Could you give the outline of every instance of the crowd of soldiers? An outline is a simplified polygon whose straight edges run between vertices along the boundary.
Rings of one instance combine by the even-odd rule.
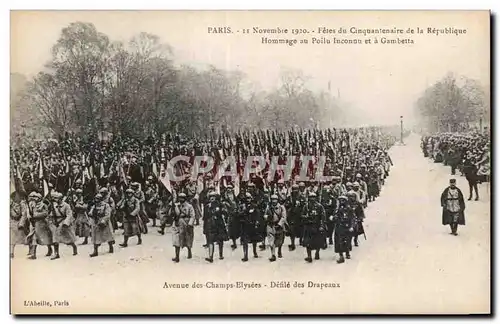
[[[455,175],[458,169],[464,177],[465,176],[469,185],[469,196],[468,200],[472,200],[474,191],[476,201],[479,200],[478,187],[478,183],[489,181],[490,173],[490,139],[489,134],[477,132],[464,132],[460,133],[441,133],[430,136],[422,136],[421,146],[424,156],[433,159],[434,162],[450,166],[451,170],[451,175]]]
[[[59,244],[71,245],[74,255],[78,254],[77,244],[92,244],[93,250],[89,257],[97,257],[103,244],[108,246],[108,253],[113,253],[118,230],[122,230],[123,241],[119,245],[126,249],[130,238],[136,237],[138,246],[153,226],[161,236],[170,227],[175,254],[172,261],[179,262],[181,249],[186,248],[188,259],[192,258],[194,232],[201,229],[206,239],[207,256],[205,261],[213,263],[216,244],[220,260],[224,258],[224,243],[230,241],[232,250],[237,249],[238,238],[243,251],[243,263],[249,260],[248,251],[251,244],[253,257],[258,258],[258,251],[269,249],[271,263],[282,257],[285,238],[289,237],[288,251],[295,251],[297,244],[305,248],[307,263],[319,259],[321,250],[333,245],[338,264],[350,259],[353,247],[359,244],[358,236],[365,235],[363,224],[365,216],[364,209],[379,196],[392,164],[387,151],[395,142],[396,138],[378,127],[352,130],[292,130],[287,132],[251,131],[230,134],[226,132],[212,133],[203,140],[185,139],[178,135],[151,136],[144,140],[117,138],[100,140],[95,137],[80,138],[69,135],[56,140],[21,145],[11,150],[13,186],[11,197],[11,258],[16,244],[28,244],[28,259],[36,259],[38,245],[47,246],[46,256],[53,260],[60,259]],[[241,176],[244,159],[254,155],[264,156],[269,163],[269,156],[278,156],[282,162],[287,156],[293,156],[297,162],[289,180],[280,172],[269,178],[269,165],[258,172],[252,173],[246,182]],[[174,172],[178,175],[193,173],[195,156],[204,155],[213,157],[215,161],[214,171],[195,173],[196,177],[186,177],[181,181],[169,181],[165,167],[169,160],[178,155],[185,155],[191,158],[190,163],[177,163]],[[316,157],[327,156],[323,174],[331,176],[329,181],[318,180],[313,177],[319,164],[313,162],[305,167],[310,180],[298,179],[304,155]],[[216,169],[227,156],[236,156],[238,175],[217,177]]]

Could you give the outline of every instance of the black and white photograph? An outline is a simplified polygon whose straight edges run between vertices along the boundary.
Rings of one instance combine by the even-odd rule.
[[[229,11],[100,11],[12,10],[10,16],[10,310],[12,315],[99,314],[230,315],[243,314],[416,315],[491,314],[491,144],[490,11]]]

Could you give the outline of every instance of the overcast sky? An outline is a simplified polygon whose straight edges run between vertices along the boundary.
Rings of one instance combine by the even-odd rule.
[[[313,90],[327,90],[329,81],[334,95],[339,92],[342,100],[349,102],[366,117],[366,123],[377,124],[390,124],[398,121],[401,114],[409,117],[413,104],[424,89],[450,72],[480,80],[486,87],[490,78],[489,12],[363,12],[291,11],[273,12],[249,11],[227,12],[220,11],[200,12],[178,12],[62,11],[41,11],[37,12],[12,12],[11,17],[11,71],[31,76],[42,69],[44,63],[50,59],[50,49],[59,37],[61,29],[76,21],[89,22],[112,39],[126,41],[139,32],[147,32],[155,34],[175,49],[175,61],[200,66],[212,64],[220,68],[241,70],[264,90],[278,85],[280,68],[285,67],[300,69],[309,77],[308,86]],[[298,44],[294,46],[260,43],[261,36],[274,37],[278,35],[242,34],[242,28],[305,28],[315,32],[304,37],[288,34],[289,38],[306,38],[317,37],[318,26],[332,29],[357,27],[356,28],[422,28],[426,33],[412,36],[415,44],[402,45],[386,44],[370,45]],[[466,35],[433,35],[427,34],[427,27],[466,29]],[[230,26],[234,34],[210,34],[206,31],[210,27]],[[331,38],[357,38],[355,34],[325,36]]]

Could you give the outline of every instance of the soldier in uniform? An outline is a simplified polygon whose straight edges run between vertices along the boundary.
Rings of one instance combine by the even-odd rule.
[[[160,228],[158,231],[159,234],[164,235],[165,233],[165,228],[168,224],[168,226],[172,225],[172,202],[173,196],[169,194],[167,195],[163,195],[158,201],[157,213],[157,217],[160,222]]]
[[[284,181],[283,180],[279,180],[277,184],[276,195],[278,196],[278,200],[279,204],[284,205],[288,197],[288,189],[285,185]]]
[[[227,190],[222,199],[223,206],[226,211],[227,219],[226,221],[227,225],[229,238],[233,241],[231,247],[234,251],[237,247],[236,241],[240,236],[241,226],[238,217],[238,203],[234,193],[233,186],[228,186]]]
[[[289,251],[294,251],[296,247],[295,244],[295,238],[299,236],[299,245],[303,244],[302,243],[302,232],[301,215],[303,208],[305,205],[305,197],[299,193],[299,185],[293,184],[291,194],[288,198],[285,204],[287,211],[287,221],[289,230],[288,231],[290,238],[291,243],[289,246]]]
[[[357,181],[353,183],[353,191],[356,193],[358,202],[360,203],[363,208],[367,206],[366,192],[365,194],[365,192],[361,190],[361,186],[360,185]]]
[[[451,234],[457,236],[458,225],[465,225],[465,217],[464,213],[465,207],[465,203],[463,195],[460,189],[456,185],[456,179],[450,179],[448,187],[444,189],[441,196],[442,218],[442,225],[449,225],[451,230]]]
[[[87,213],[88,208],[88,204],[84,202],[83,193],[83,189],[77,189],[74,191],[75,195],[70,200],[74,207],[74,212],[76,216],[75,223],[75,235],[78,237],[83,237],[84,239],[82,245],[88,244],[88,238],[91,234],[89,219]]]
[[[258,206],[257,201],[255,201],[250,193],[246,193],[246,200],[241,204],[244,206],[240,206],[240,212],[239,216],[241,223],[241,244],[243,248],[243,252],[244,256],[241,260],[244,262],[248,261],[248,244],[251,243],[253,248],[253,252],[254,258],[258,258],[257,249],[257,243],[262,241],[264,235],[262,229],[264,224],[263,220],[262,215]]]
[[[49,248],[46,256],[52,256],[52,249],[51,247],[53,243],[52,233],[50,229],[49,224],[47,219],[49,214],[49,206],[42,199],[42,195],[36,192],[32,192],[29,196],[30,201],[29,204],[29,208],[32,213],[30,221],[32,222],[33,226],[32,232],[28,235],[27,240],[31,247],[31,252],[28,259],[36,259],[36,253],[37,245],[45,245]]]
[[[322,200],[322,204],[324,207],[326,215],[326,235],[328,239],[328,244],[333,246],[333,233],[335,224],[330,217],[335,214],[337,206],[337,198],[332,190],[330,190],[329,186],[325,186],[323,193]]]
[[[111,221],[111,208],[107,202],[105,202],[103,195],[99,192],[95,197],[95,205],[91,207],[89,214],[93,222],[92,227],[92,234],[93,252],[89,257],[94,257],[98,256],[98,249],[101,244],[107,242],[109,246],[109,253],[114,253],[113,245],[115,242],[113,237]]]
[[[63,196],[61,193],[56,192],[52,192],[51,196],[53,201],[53,207],[49,216],[49,226],[52,233],[53,240],[54,254],[50,260],[60,259],[59,250],[59,244],[65,244],[71,246],[73,249],[73,255],[77,255],[77,247],[75,244],[76,239],[73,212],[71,209],[70,205],[62,200]]]
[[[315,193],[311,193],[308,198],[309,200],[302,212],[302,222],[304,227],[302,245],[306,248],[307,254],[306,261],[310,263],[312,262],[311,251],[315,249],[315,259],[317,260],[320,258],[319,251],[325,244],[325,226],[326,224],[325,211],[322,205],[317,200],[317,196]]]
[[[21,199],[20,194],[16,191],[11,194],[10,215],[10,257],[13,258],[14,254],[15,244],[26,244],[27,230],[29,231],[28,214],[28,207],[25,201]]]
[[[351,191],[347,193],[348,201],[348,211],[351,215],[355,222],[354,230],[352,234],[354,241],[354,245],[358,247],[358,236],[364,234],[364,230],[363,223],[364,217],[365,217],[363,208],[360,202],[359,202],[357,193],[355,191]]]
[[[175,248],[175,256],[172,260],[177,263],[179,262],[180,248],[186,247],[188,251],[188,259],[192,259],[192,254],[191,250],[193,245],[193,240],[194,232],[193,228],[195,220],[195,214],[192,205],[187,202],[186,194],[181,192],[178,196],[179,204],[174,206],[174,223],[172,229],[173,238],[172,241]]]
[[[335,223],[334,240],[334,251],[339,254],[339,258],[336,263],[341,263],[345,262],[344,253],[346,254],[346,258],[350,260],[350,252],[352,249],[352,233],[354,232],[355,220],[352,216],[354,215],[348,211],[347,196],[340,196],[338,200],[339,204],[335,215],[330,216],[331,220]]]
[[[214,247],[214,243],[218,243],[219,253],[219,259],[223,261],[223,243],[229,239],[226,228],[225,220],[227,211],[225,209],[218,196],[216,192],[209,192],[209,201],[204,210],[204,215],[203,219],[204,223],[204,230],[208,246],[209,256],[205,260],[211,263],[213,262]]]
[[[266,222],[266,228],[268,243],[270,247],[271,252],[271,256],[269,260],[272,262],[276,261],[275,249],[278,248],[278,257],[282,259],[282,246],[284,242],[284,238],[285,234],[284,231],[286,220],[286,210],[284,206],[279,203],[278,195],[273,195],[270,197],[271,201],[264,214],[264,219]]]
[[[110,190],[109,191],[107,187],[102,187],[99,191],[102,197],[102,201],[110,206],[110,220],[112,227],[112,228],[113,233],[118,227],[116,216],[116,206],[115,201],[112,196]]]
[[[135,197],[138,201],[140,206],[138,222],[139,226],[139,229],[141,233],[146,234],[148,233],[147,223],[149,222],[149,219],[146,213],[145,206],[145,197],[144,193],[141,189],[139,183],[135,182],[131,183],[131,189],[134,190],[134,195]]]
[[[124,247],[128,247],[128,241],[129,237],[133,236],[137,236],[138,240],[137,246],[138,245],[142,244],[141,232],[139,226],[139,218],[140,204],[138,200],[134,195],[134,190],[130,188],[126,190],[125,197],[119,204],[118,208],[123,210],[124,214],[123,219],[123,225],[124,229],[123,233],[124,237],[124,241],[120,246]]]
[[[145,199],[145,209],[146,213],[151,220],[152,218],[152,226],[156,228],[157,212],[156,212],[158,205],[158,194],[154,186],[152,186],[150,182],[146,180],[145,185],[145,193],[144,191]]]
[[[256,201],[257,199],[257,205],[259,209],[261,215],[263,216],[270,203],[270,192],[268,188],[264,187],[262,191],[262,194],[257,196]],[[266,248],[266,235],[262,235],[262,240],[260,246],[259,244],[259,249],[263,252]]]
[[[195,181],[189,181],[186,186],[186,191],[187,199],[193,207],[195,212],[195,226],[200,225],[201,211],[201,209],[199,203],[199,196],[197,192],[197,187],[198,183],[195,179]]]

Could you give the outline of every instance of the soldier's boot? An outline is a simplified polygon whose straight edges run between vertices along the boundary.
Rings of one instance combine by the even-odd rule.
[[[339,253],[339,260],[338,258],[337,263],[344,263],[345,261],[343,254],[344,253]]]
[[[164,235],[165,233],[164,229],[165,231],[165,226],[162,224],[160,227],[160,229],[158,231],[159,234]]]
[[[59,245],[58,243],[54,243],[54,254],[51,258],[51,260],[55,260],[60,258],[59,251]]]
[[[358,237],[357,234],[354,238],[354,246],[358,247],[359,246],[358,241]]]
[[[330,236],[328,242],[329,245],[333,245],[333,240],[332,236]]]
[[[152,227],[156,227],[156,218],[153,218],[152,221]]]
[[[223,242],[219,242],[218,244],[219,252],[219,259],[222,260],[224,259],[223,252]]]
[[[73,243],[67,245],[70,245],[73,249],[73,256],[77,255],[78,254],[78,250],[76,245]]]
[[[270,262],[272,262],[276,261],[275,251],[275,247],[271,245],[270,244],[271,256],[269,259]]]
[[[180,247],[175,247],[175,257],[171,259],[173,260],[171,261],[175,261],[174,262],[178,263],[180,259],[179,258],[180,251]]]
[[[92,255],[91,253],[90,256],[90,257],[94,257],[98,256],[98,250],[99,244],[94,244],[93,248],[94,248]]]
[[[192,259],[192,255],[191,248],[188,247],[187,250],[188,248],[188,252],[187,259]]]
[[[128,245],[128,236],[124,236],[124,242],[120,244],[118,245],[122,247],[127,247]]]
[[[245,242],[245,244],[242,244],[244,256],[242,259],[243,263],[244,262],[248,261],[248,246]]]
[[[258,258],[257,249],[257,243],[252,243],[253,250],[253,254],[254,258]]]
[[[452,236],[454,233],[454,224],[449,224],[451,232],[450,233]]]
[[[307,257],[305,259],[306,262],[312,263],[312,260],[311,249],[308,248],[306,249],[307,253]]]
[[[457,236],[459,234],[457,233],[458,227],[458,223],[454,223],[453,226],[452,231],[453,235]]]
[[[48,245],[48,250],[45,256],[48,257],[50,257],[52,255],[53,251],[52,246],[50,245]]]
[[[202,246],[205,248],[209,247],[209,245],[207,237],[205,235],[205,239],[206,243]]]
[[[88,244],[88,237],[85,237],[84,240],[80,245],[84,245]]]
[[[282,258],[282,246],[279,246],[278,249],[278,258]]]
[[[138,234],[137,237],[138,237],[138,241],[137,245],[141,245],[142,243],[142,239],[141,234]]]
[[[205,258],[206,261],[212,263],[213,263],[214,246],[213,242],[211,245],[210,243],[208,247],[209,253],[209,257]]]
[[[37,259],[36,258],[36,250],[37,246],[36,245],[32,245],[30,251],[31,249],[30,254],[28,257],[28,259],[33,260]]]
[[[350,259],[351,257],[349,252],[346,252],[346,259]]]
[[[294,251],[296,247],[295,244],[295,237],[293,236],[290,237],[291,241],[291,244],[288,246],[290,251]]]
[[[232,239],[233,243],[231,246],[232,250],[235,250],[237,248],[236,239]]]
[[[317,249],[315,253],[315,258],[313,259],[318,260],[320,259],[320,257],[319,250]]]
[[[114,253],[114,249],[113,245],[115,242],[113,241],[109,241],[111,242],[108,242],[109,249],[108,252],[110,253]]]

